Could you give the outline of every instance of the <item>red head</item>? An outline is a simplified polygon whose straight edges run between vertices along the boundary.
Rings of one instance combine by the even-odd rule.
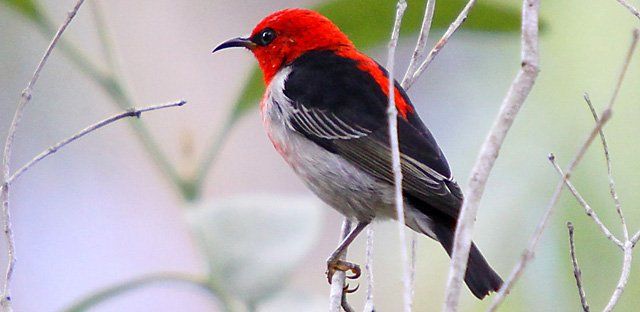
[[[213,52],[230,47],[245,47],[252,51],[258,61],[264,75],[264,79],[268,83],[278,70],[306,52],[314,50],[344,50],[355,49],[352,43],[340,29],[327,18],[314,11],[303,9],[286,9],[272,14],[263,19],[254,29],[249,38],[238,38],[227,41],[217,47]]]

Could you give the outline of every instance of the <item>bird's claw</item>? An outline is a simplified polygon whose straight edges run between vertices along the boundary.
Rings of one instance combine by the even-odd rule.
[[[344,288],[343,289],[343,293],[348,294],[355,293],[359,288],[360,284],[357,284],[355,288],[351,289],[349,288],[350,286],[349,284],[345,284]]]
[[[333,275],[337,271],[341,271],[346,272],[350,271],[354,274],[350,275],[347,275],[346,278],[351,279],[358,279],[361,275],[361,271],[360,267],[356,264],[341,260],[337,260],[333,261],[329,261],[327,264],[327,277],[329,284],[331,284]],[[357,287],[353,290],[353,291],[357,290]]]

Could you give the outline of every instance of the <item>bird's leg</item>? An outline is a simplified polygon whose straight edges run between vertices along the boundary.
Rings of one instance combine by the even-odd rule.
[[[329,257],[327,260],[327,273],[328,282],[331,284],[333,274],[337,271],[351,271],[353,274],[353,276],[346,276],[351,279],[357,279],[361,275],[361,271],[360,267],[356,264],[345,261],[340,259],[340,257],[348,247],[369,223],[370,222],[358,222],[356,226],[342,241],[333,253]]]

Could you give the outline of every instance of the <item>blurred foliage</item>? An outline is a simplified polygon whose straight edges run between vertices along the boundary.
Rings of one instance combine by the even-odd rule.
[[[49,25],[48,20],[43,13],[43,11],[37,2],[32,0],[0,0],[0,3],[5,3],[9,7],[20,13],[32,22],[40,26]]]
[[[394,19],[397,0],[380,0],[376,1],[358,0],[334,0],[320,5],[314,9],[328,17],[339,26],[360,49],[368,49],[384,43],[388,40]],[[520,15],[519,10],[485,2],[478,2],[472,10],[461,29],[496,32],[518,32],[520,25]],[[231,117],[232,122],[237,119],[256,106],[264,91],[264,85],[259,68],[256,66],[252,71],[237,100],[234,105]],[[432,25],[432,29],[445,28],[455,19],[467,1],[463,0],[452,0],[437,2]],[[401,36],[415,35],[420,29],[424,12],[425,0],[409,0],[407,9],[402,23]]]
[[[290,293],[282,291],[290,276],[318,238],[320,233],[322,218],[321,204],[316,198],[268,195],[241,194],[236,196],[198,204],[187,212],[187,221],[205,256],[209,270],[206,276],[194,276],[182,273],[157,273],[132,279],[97,291],[79,300],[63,310],[65,312],[79,312],[86,311],[110,299],[134,290],[157,283],[175,282],[190,284],[211,293],[219,300],[221,311],[292,311],[291,306],[300,306],[304,304],[292,297]],[[299,290],[295,295],[299,298],[308,298],[313,295]]]
[[[268,195],[244,194],[238,196],[199,204],[195,209],[190,209],[187,214],[187,219],[207,259],[211,287],[218,294],[222,293],[226,297],[230,296],[250,307],[256,307],[279,292],[287,282],[289,277],[317,239],[321,229],[322,212],[319,200],[307,197],[292,197]]]

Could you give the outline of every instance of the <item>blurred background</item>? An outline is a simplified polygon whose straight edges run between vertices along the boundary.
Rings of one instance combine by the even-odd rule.
[[[88,125],[132,105],[143,106],[180,99],[189,100],[183,108],[146,113],[139,122],[122,121],[76,142],[35,167],[13,185],[11,199],[18,260],[12,292],[15,311],[65,311],[88,296],[113,285],[120,294],[96,305],[74,306],[80,311],[233,311],[326,311],[329,287],[324,276],[326,258],[337,244],[341,216],[314,198],[270,146],[255,108],[258,79],[247,87],[255,62],[249,52],[237,50],[211,55],[210,51],[221,41],[248,33],[263,16],[286,7],[321,8],[375,59],[384,64],[396,1],[332,0],[217,1],[213,0],[100,1],[88,0],[64,36],[66,43],[56,49],[44,70],[17,135],[13,163],[15,169],[42,150]],[[511,271],[541,216],[559,178],[545,157],[553,151],[562,165],[568,162],[594,123],[581,95],[587,91],[599,111],[608,101],[638,20],[614,0],[588,1],[542,1],[541,74],[502,151],[488,185],[477,220],[474,239],[495,269],[505,278]],[[478,3],[463,27],[409,92],[415,106],[442,146],[462,187],[507,89],[519,67],[519,1],[495,0]],[[616,285],[622,261],[622,252],[602,236],[574,199],[565,194],[541,243],[535,259],[504,304],[503,311],[576,311],[580,306],[570,261],[565,223],[572,220],[576,228],[576,247],[590,304],[597,310],[604,306]],[[51,25],[59,25],[75,0],[0,0],[0,134],[4,139],[18,99],[50,39]],[[612,121],[606,126],[618,189],[630,229],[640,229],[639,124],[640,62],[636,54],[617,102]],[[374,265],[376,311],[399,311],[402,303],[400,247],[394,223],[375,223]],[[449,260],[439,245],[424,237],[419,237],[415,311],[437,311],[441,308]],[[597,140],[576,172],[574,182],[615,234],[622,233],[608,191],[604,158]],[[426,1],[410,1],[397,56],[397,76],[407,66]],[[461,0],[437,2],[431,45],[465,3]],[[640,261],[635,260],[630,280],[617,311],[636,311],[640,301]],[[169,165],[159,165],[140,138],[142,126],[153,139]],[[462,294],[463,311],[483,311],[489,302],[479,302],[466,290]],[[349,251],[349,259],[364,265],[365,235],[361,236]],[[367,283],[363,275],[360,289],[349,301],[360,311]],[[202,167],[209,154],[213,160],[209,170]]]

